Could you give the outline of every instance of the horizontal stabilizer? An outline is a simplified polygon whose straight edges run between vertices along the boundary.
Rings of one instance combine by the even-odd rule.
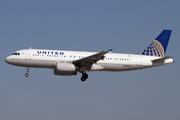
[[[166,60],[167,59],[172,58],[172,56],[167,56],[165,57],[152,60],[150,60],[154,63],[155,63]]]

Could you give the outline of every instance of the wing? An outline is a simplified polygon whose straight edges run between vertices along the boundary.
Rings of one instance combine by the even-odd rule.
[[[104,55],[112,51],[112,48],[111,50],[105,51],[100,52],[90,56],[80,59],[73,61],[73,64],[79,68],[80,70],[82,66],[83,67],[86,67],[86,71],[87,70],[91,69],[91,67],[95,62],[96,64],[99,60],[103,60],[105,56]]]

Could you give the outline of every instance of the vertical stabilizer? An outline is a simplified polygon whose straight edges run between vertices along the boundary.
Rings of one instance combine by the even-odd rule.
[[[164,55],[165,55],[169,40],[172,30],[163,30],[159,35],[159,37],[158,35],[154,41],[153,39],[153,42],[140,54],[150,56],[164,57]]]

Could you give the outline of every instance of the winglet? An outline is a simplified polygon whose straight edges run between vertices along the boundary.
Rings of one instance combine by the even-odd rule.
[[[113,49],[108,50],[109,52],[110,53],[111,53]]]

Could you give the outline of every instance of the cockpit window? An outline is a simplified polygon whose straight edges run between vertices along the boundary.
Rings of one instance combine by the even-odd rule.
[[[14,53],[11,55],[20,55],[20,53]]]

